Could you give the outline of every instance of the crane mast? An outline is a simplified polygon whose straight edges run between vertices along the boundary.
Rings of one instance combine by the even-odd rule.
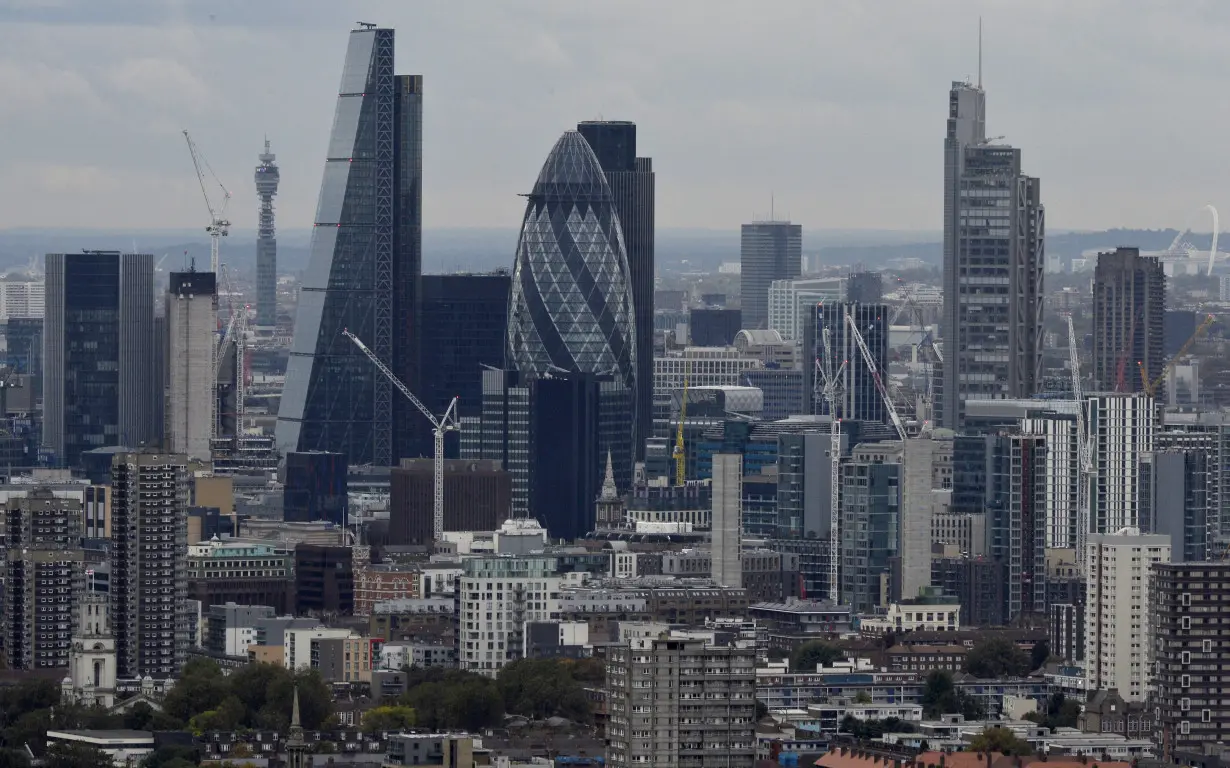
[[[219,238],[228,236],[231,222],[226,218],[226,210],[231,196],[199,149],[187,130],[182,130],[191,156],[202,194],[210,216],[210,222],[205,229],[211,239],[211,271],[216,274],[219,269]],[[206,172],[221,190],[221,200],[217,206],[211,201],[206,182]]]
[[[1087,568],[1086,555],[1086,545],[1091,522],[1091,515],[1089,493],[1089,482],[1093,473],[1092,444],[1088,437],[1085,415],[1085,405],[1080,380],[1080,365],[1073,319],[1070,313],[1067,317],[1069,352],[1073,394],[1076,403],[1077,419],[1077,441],[1079,461],[1079,478],[1077,492],[1077,534],[1076,547],[1082,573]]]
[[[680,487],[686,484],[686,456],[684,442],[684,428],[686,416],[688,387],[690,375],[690,359],[685,365],[684,383],[682,394],[676,440],[672,453],[672,457],[675,463],[675,484]]]
[[[840,556],[840,531],[839,527],[841,426],[836,409],[837,391],[840,379],[848,361],[844,361],[837,370],[833,371],[834,357],[832,353],[830,328],[825,327],[822,332],[824,360],[816,360],[816,370],[822,383],[821,393],[827,403],[830,417],[830,490],[829,571],[829,599],[835,605],[839,603],[838,565]]]
[[[457,397],[453,398],[443,415],[438,418],[433,415],[398,377],[354,334],[345,329],[341,333],[353,342],[376,367],[427,419],[432,426],[434,443],[433,536],[436,542],[443,541],[443,512],[444,436],[446,432],[459,430],[460,426],[456,411]]]

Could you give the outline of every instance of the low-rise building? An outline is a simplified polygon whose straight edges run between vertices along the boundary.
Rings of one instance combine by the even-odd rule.
[[[858,622],[859,631],[866,635],[881,636],[891,633],[896,634],[919,631],[954,631],[960,629],[960,618],[961,608],[959,604],[941,603],[890,603],[884,615],[860,618]]]
[[[294,556],[291,548],[266,542],[232,540],[221,540],[214,538],[208,541],[188,546],[187,567],[188,597],[201,602],[203,612],[211,606],[229,603],[273,606],[278,613],[293,610]]]

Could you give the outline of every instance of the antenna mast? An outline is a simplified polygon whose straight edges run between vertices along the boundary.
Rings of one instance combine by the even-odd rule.
[[[982,16],[979,17],[978,36],[978,80],[977,84],[979,89],[982,89]]]

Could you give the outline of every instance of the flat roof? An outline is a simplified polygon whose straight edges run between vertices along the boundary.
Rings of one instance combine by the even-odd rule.
[[[152,732],[135,730],[49,730],[46,736],[50,739],[59,739],[105,745],[140,744],[153,746],[154,736]]]

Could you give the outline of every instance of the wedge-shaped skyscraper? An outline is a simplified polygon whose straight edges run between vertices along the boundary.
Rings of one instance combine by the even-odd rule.
[[[510,364],[526,377],[574,373],[608,374],[635,392],[635,324],[629,272],[621,226],[605,175],[588,142],[578,132],[568,131],[558,140],[546,161],[531,192],[521,230],[513,276],[508,329]]]
[[[396,391],[391,384],[341,332],[347,328],[364,341],[411,390],[417,390],[421,256],[421,76],[394,76],[394,30],[364,26],[350,36],[320,194],[308,266],[304,274],[276,432],[278,447],[284,452],[321,450],[347,454],[350,464],[393,465],[399,457],[415,453],[415,440],[423,435],[422,419]]]

